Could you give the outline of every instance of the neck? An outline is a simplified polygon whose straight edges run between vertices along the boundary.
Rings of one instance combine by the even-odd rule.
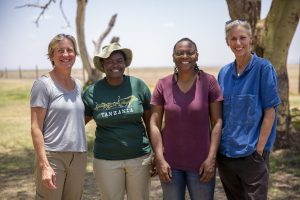
[[[69,71],[66,71],[60,70],[55,67],[54,68],[52,71],[53,76],[54,75],[56,79],[63,80],[70,80],[71,78],[71,71],[67,70]]]
[[[193,71],[185,72],[186,73],[178,72],[177,80],[178,79],[177,81],[184,82],[186,82],[193,81],[195,77],[195,74],[197,74],[197,71],[195,70],[191,70]]]
[[[72,89],[73,87],[73,81],[71,77],[71,74],[69,73],[64,73],[54,68],[50,73],[49,73],[51,77],[54,81],[58,83],[64,87],[68,89]]]
[[[239,57],[236,57],[236,62],[237,72],[240,72],[244,70],[250,61],[252,57],[252,54],[250,53],[243,56]]]
[[[124,76],[123,76],[116,78],[106,77],[106,80],[109,85],[113,86],[117,86],[122,84],[124,79]]]

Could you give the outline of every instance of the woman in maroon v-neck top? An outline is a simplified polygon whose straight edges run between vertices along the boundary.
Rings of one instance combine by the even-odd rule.
[[[160,178],[163,191],[164,199],[183,200],[185,196],[185,188],[187,186],[191,199],[213,199],[215,182],[215,171],[216,155],[220,140],[222,123],[221,114],[221,102],[223,99],[222,93],[217,81],[213,76],[200,70],[196,63],[198,59],[198,54],[196,44],[188,38],[183,38],[175,44],[173,52],[173,60],[175,64],[174,74],[165,77],[159,80],[154,90],[151,101],[152,109],[150,138],[156,158],[156,167]],[[165,121],[164,127],[162,127],[163,116]]]

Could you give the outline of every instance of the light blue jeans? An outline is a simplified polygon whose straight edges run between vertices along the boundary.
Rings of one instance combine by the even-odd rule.
[[[212,178],[209,182],[205,183],[201,183],[200,180],[200,175],[197,173],[188,171],[173,169],[172,172],[172,178],[171,182],[165,183],[167,182],[161,182],[161,184],[163,192],[163,199],[166,200],[184,200],[185,198],[185,192],[187,186],[189,193],[191,200],[212,200],[214,199],[215,177]]]

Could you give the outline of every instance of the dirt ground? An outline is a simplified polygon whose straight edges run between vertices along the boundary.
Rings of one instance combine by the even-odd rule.
[[[34,199],[34,193],[35,191],[33,173],[33,163],[34,155],[32,149],[27,149],[21,152],[0,152],[0,200],[21,200]],[[295,176],[283,166],[280,169],[270,173],[270,181],[269,200],[293,200],[300,199],[300,176]],[[142,78],[149,86],[152,90],[154,87],[157,80],[165,75],[172,73],[172,68],[161,68],[157,69],[153,68],[137,69],[131,68],[125,73]],[[92,171],[89,167],[85,180],[83,199],[88,200],[100,199],[100,196],[95,184],[95,180]],[[157,200],[162,199],[162,192],[158,178],[154,177],[151,182],[150,200]],[[215,200],[221,200],[226,199],[223,188],[217,175],[217,180],[215,192]],[[216,75],[219,69],[217,68],[205,68],[204,70],[209,73]],[[290,84],[292,91],[296,91],[297,82]],[[277,151],[272,154],[275,156],[280,156],[283,151]],[[78,71],[76,75],[82,79],[82,72]],[[298,73],[294,70],[294,75]],[[88,163],[92,163],[90,159]],[[7,167],[1,167],[1,165],[5,166]],[[189,199],[187,195],[187,199]]]
[[[0,174],[0,200],[23,200],[34,199],[34,194],[35,190],[33,174],[32,170],[33,166],[33,160],[34,158],[33,151],[29,150],[19,155],[14,153],[5,155],[1,154],[0,157],[0,163],[6,165],[13,162],[18,167],[9,167],[12,169],[6,170],[1,169]],[[289,170],[283,169],[270,174],[270,181],[269,200],[296,200],[300,199],[300,177],[292,175]],[[85,180],[83,200],[97,200],[101,198],[96,187],[95,180],[92,171],[88,170]],[[150,200],[162,200],[162,192],[159,181],[157,176],[152,179],[151,183]],[[226,198],[218,176],[217,176],[216,180],[215,196],[215,200],[225,200]],[[272,153],[276,156],[282,154],[282,151]],[[17,164],[22,162],[23,166]],[[187,200],[190,198],[186,195]],[[91,163],[91,158],[88,162]]]

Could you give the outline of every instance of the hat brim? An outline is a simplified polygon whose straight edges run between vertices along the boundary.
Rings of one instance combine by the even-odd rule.
[[[108,58],[112,53],[116,51],[120,51],[123,52],[126,57],[125,60],[125,67],[127,67],[131,64],[132,60],[132,51],[130,49],[124,48],[120,48],[122,49],[116,49],[112,51],[108,54],[104,55],[101,55],[101,53],[98,55],[94,56],[93,60],[94,64],[94,66],[102,72],[105,72],[104,69],[103,65],[101,61],[102,60]]]

